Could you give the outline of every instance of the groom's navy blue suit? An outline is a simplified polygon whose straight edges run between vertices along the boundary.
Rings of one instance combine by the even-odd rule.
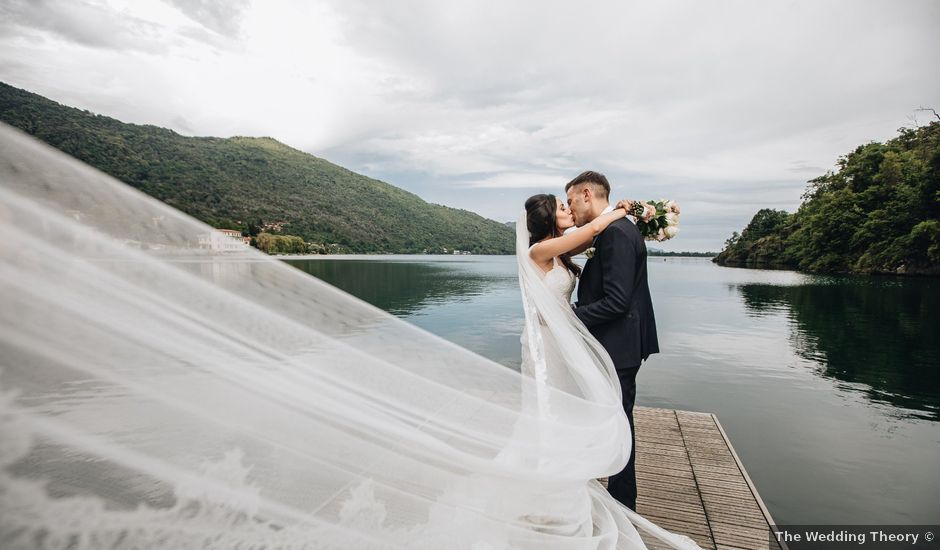
[[[608,352],[612,359],[621,383],[623,407],[627,415],[632,433],[634,428],[633,411],[636,393],[635,379],[641,364],[650,355],[659,351],[653,308],[648,285],[646,245],[636,226],[628,219],[612,222],[594,241],[594,256],[588,260],[579,281],[575,313]],[[630,458],[624,470],[608,479],[608,490],[613,497],[632,509],[636,509],[635,440],[633,436]]]

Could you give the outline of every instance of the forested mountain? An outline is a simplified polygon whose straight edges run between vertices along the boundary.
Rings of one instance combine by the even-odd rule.
[[[940,273],[940,122],[933,122],[926,126],[899,129],[899,136],[884,143],[873,142],[859,147],[838,161],[838,169],[810,181],[801,205],[795,213],[768,209],[759,210],[741,234],[734,233],[714,261],[722,265],[788,267],[817,272],[846,273]]]
[[[261,230],[299,236],[323,250],[351,252],[438,253],[457,249],[480,253],[510,254],[515,250],[513,229],[473,213],[425,202],[418,196],[391,185],[351,171],[268,138],[240,137],[224,138],[184,136],[157,126],[130,124],[60,104],[0,82],[0,119],[99,169],[215,227],[237,229],[254,234]]]

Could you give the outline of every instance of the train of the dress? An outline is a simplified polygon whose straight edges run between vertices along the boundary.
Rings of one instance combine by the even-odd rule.
[[[555,389],[423,331],[253,249],[230,246],[212,228],[9,127],[0,125],[0,354],[0,540],[5,548],[533,548],[584,549],[694,546],[624,511],[591,479],[610,473],[625,460],[621,434],[625,424],[610,372],[596,365],[576,374],[578,391]],[[524,397],[544,392],[554,415],[544,415]],[[564,354],[596,354],[589,345],[557,341]]]

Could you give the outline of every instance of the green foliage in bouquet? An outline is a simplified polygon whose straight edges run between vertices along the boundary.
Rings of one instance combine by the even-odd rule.
[[[629,213],[635,217],[637,227],[645,240],[661,242],[675,237],[678,233],[678,228],[680,209],[675,201],[664,199],[660,200],[635,201]]]

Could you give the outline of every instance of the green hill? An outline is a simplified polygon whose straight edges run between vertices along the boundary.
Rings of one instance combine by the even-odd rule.
[[[470,212],[427,203],[418,196],[388,184],[361,175],[268,138],[235,137],[231,138],[187,137],[157,126],[130,124],[60,104],[0,82],[0,119],[99,169],[215,227],[238,229],[254,234],[266,225],[281,233],[300,236],[306,241],[322,245],[339,244],[331,250],[362,253],[369,252],[413,253],[467,250],[476,253],[511,254],[514,250],[514,231],[505,225]]]
[[[873,142],[859,147],[838,161],[839,170],[811,180],[800,208],[793,214],[779,210],[761,209],[741,233],[734,233],[714,261],[722,265],[764,267],[786,267],[815,272],[858,273],[940,274],[940,121],[918,128],[901,128],[899,136],[884,143]]]

